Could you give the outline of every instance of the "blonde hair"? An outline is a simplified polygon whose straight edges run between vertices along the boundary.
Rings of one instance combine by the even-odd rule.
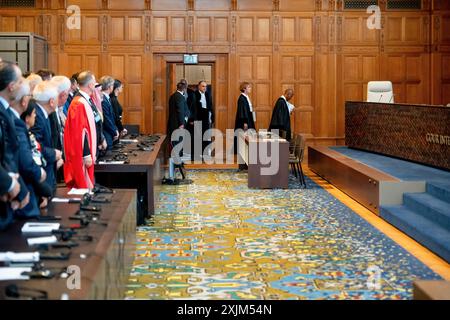
[[[240,87],[240,91],[243,92],[245,91],[248,86],[251,86],[251,83],[247,82],[242,82],[244,83],[241,83]]]

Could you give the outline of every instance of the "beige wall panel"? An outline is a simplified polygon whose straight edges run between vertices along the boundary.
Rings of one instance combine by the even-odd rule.
[[[143,21],[142,17],[129,17],[128,20],[128,39],[134,41],[141,41],[143,40],[142,33]]]
[[[239,33],[238,37],[239,41],[244,42],[254,41],[253,40],[253,18],[242,18],[240,19],[239,20]]]
[[[214,21],[214,40],[217,41],[228,41],[228,32],[229,34],[228,25],[228,18],[224,17],[219,17],[221,18],[215,18]]]
[[[152,10],[186,10],[187,8],[187,0],[152,0],[151,2],[152,6]]]
[[[253,57],[251,56],[241,56],[239,61],[240,79],[243,80],[249,80],[253,78]]]
[[[281,26],[282,25],[281,31],[282,33],[281,40],[287,42],[291,42],[295,41],[295,37],[296,33],[295,34],[296,24],[296,19],[293,17],[288,17],[290,18],[284,17],[286,18],[282,18]]]
[[[256,79],[261,80],[269,80],[271,76],[271,61],[270,56],[260,56],[256,58]]]
[[[271,41],[271,22],[270,18],[257,18],[256,21],[257,21],[256,36],[256,41],[261,42],[266,42]]]
[[[2,32],[16,32],[17,30],[17,22],[16,17],[4,16],[2,16],[1,19],[1,28]]]
[[[315,9],[315,5],[314,1],[306,0],[280,0],[279,3],[279,7],[280,11],[286,11],[290,12],[301,11],[314,11]]]
[[[171,40],[174,41],[184,41],[185,39],[185,18],[183,17],[172,17],[171,22]]]
[[[231,0],[195,0],[195,10],[203,11],[204,10],[229,11],[231,7]]]
[[[168,22],[168,18],[164,17],[157,17],[153,18],[153,40],[158,41],[166,41],[168,40],[167,29]]]
[[[256,0],[258,1],[252,0],[238,0],[237,3],[238,10],[247,11],[271,11],[273,8],[273,4],[272,0]]]
[[[91,41],[100,41],[99,28],[100,27],[99,18],[94,16],[86,16],[84,20],[84,28],[83,32],[84,36],[84,40]]]
[[[197,19],[196,33],[195,36],[197,41],[203,41],[203,42],[212,40],[210,38],[211,23],[209,17],[202,17]]]

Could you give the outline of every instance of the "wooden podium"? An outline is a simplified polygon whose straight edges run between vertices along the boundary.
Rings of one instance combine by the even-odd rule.
[[[276,135],[269,133],[250,134],[242,132],[239,134],[238,153],[238,159],[239,163],[246,163],[248,167],[248,187],[258,189],[272,189],[279,188],[288,189],[289,167],[289,142]]]

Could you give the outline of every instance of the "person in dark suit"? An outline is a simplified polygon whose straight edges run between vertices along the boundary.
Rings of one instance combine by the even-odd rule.
[[[71,85],[70,81],[67,77],[63,76],[54,76],[50,81],[51,84],[54,85],[58,92],[57,107],[56,111],[50,114],[49,115],[50,125],[52,137],[52,146],[53,148],[62,152],[62,159],[58,161],[55,170],[55,175],[58,184],[64,181],[64,176],[63,172],[62,167],[64,163],[64,145],[63,141],[64,132],[64,128],[66,117],[63,112],[63,108],[66,103],[68,98]]]
[[[116,126],[114,114],[113,107],[110,100],[111,100],[110,96],[113,91],[114,87],[114,79],[109,76],[105,76],[100,79],[100,83],[102,87],[103,101],[102,99],[103,119],[103,131],[107,144],[107,149],[111,150],[113,146],[113,143],[119,139],[119,132]]]
[[[30,103],[35,104],[36,114],[36,120],[35,125],[31,130],[40,144],[42,149],[42,153],[47,163],[46,167],[44,168],[47,174],[46,182],[52,189],[54,193],[56,190],[56,183],[55,168],[62,160],[62,151],[53,147],[52,138],[51,125],[50,127],[49,115],[56,111],[58,99],[58,92],[55,86],[48,82],[43,82],[37,85],[33,93],[33,100],[30,100]]]
[[[26,217],[35,217],[40,215],[39,203],[34,189],[34,185],[37,185],[45,181],[46,177],[46,172],[34,162],[31,150],[31,143],[29,138],[28,129],[25,123],[21,118],[22,113],[27,109],[30,98],[30,87],[27,81],[23,81],[17,88],[15,94],[15,99],[11,104],[10,110],[12,111],[19,143],[18,147],[19,158],[18,166],[20,175],[22,176],[30,193],[30,200],[27,206],[15,212],[15,216]]]
[[[291,111],[288,104],[294,95],[294,91],[291,89],[287,89],[284,94],[277,101],[273,110],[272,116],[269,128],[270,131],[275,130],[279,130],[279,135],[286,138],[287,142],[291,140],[291,132],[290,115]]]
[[[117,79],[115,79],[114,84],[113,91],[110,96],[111,100],[110,99],[111,103],[113,109],[116,127],[117,127],[121,137],[125,136],[128,132],[127,131],[124,127],[122,123],[122,119],[123,109],[118,99],[118,96],[122,93],[123,89],[123,85],[121,81]]]
[[[180,129],[185,129],[190,114],[188,109],[187,100],[183,94],[186,89],[185,84],[181,83],[177,83],[177,91],[172,94],[169,100],[169,116],[167,128],[167,132],[168,136],[174,148],[179,142],[180,144],[183,140],[183,137],[181,137],[177,140],[172,140],[172,135],[175,130]],[[180,162],[180,159],[176,159],[176,162]],[[180,157],[182,156],[182,152],[180,152]]]
[[[20,68],[15,64],[5,61],[0,61],[0,121],[2,129],[2,135],[3,149],[1,155],[1,165],[13,179],[8,191],[11,196],[11,192],[17,190],[15,183],[20,184],[20,190],[14,198],[9,199],[10,204],[2,202],[0,220],[0,229],[4,229],[12,222],[13,218],[14,210],[18,209],[22,209],[27,206],[29,202],[30,194],[22,178],[18,174],[19,150],[19,143],[13,117],[14,116],[11,110],[9,110],[11,101],[14,101],[16,88],[24,81]],[[6,179],[8,184],[11,180]]]
[[[191,138],[190,141],[191,141],[190,148],[189,152],[185,153],[190,153],[191,157],[191,160],[194,161],[194,142],[195,144],[194,137],[194,122],[196,117],[195,112],[195,106],[194,99],[195,101],[195,96],[194,94],[195,90],[191,89],[186,79],[181,79],[179,82],[185,85],[185,90],[183,92],[183,96],[185,97],[187,105],[187,109],[189,110],[189,114],[185,129],[189,132]],[[187,148],[186,144],[184,147]]]
[[[205,132],[211,128],[214,121],[214,112],[213,107],[212,98],[207,90],[207,83],[204,81],[199,81],[197,89],[194,94],[194,104],[195,120],[200,122],[201,126],[202,146],[202,155],[209,142],[207,141],[203,141]]]

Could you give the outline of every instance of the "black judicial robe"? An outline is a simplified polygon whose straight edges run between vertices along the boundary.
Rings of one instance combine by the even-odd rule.
[[[277,101],[273,110],[272,116],[269,128],[270,131],[276,129],[280,130],[280,137],[281,135],[281,131],[284,131],[286,134],[286,140],[290,141],[291,137],[291,132],[290,115],[288,106],[285,99],[280,97]]]
[[[235,122],[235,130],[240,129],[244,129],[244,123],[247,123],[248,127],[248,129],[255,129],[255,125],[252,112],[250,110],[250,106],[247,99],[242,93],[239,97],[237,104],[238,104]]]
[[[186,122],[185,118],[190,116],[190,114],[186,99],[181,93],[177,91],[170,97],[169,102],[169,117],[167,127],[167,132],[169,139],[171,139],[172,133],[182,125],[186,126]]]

